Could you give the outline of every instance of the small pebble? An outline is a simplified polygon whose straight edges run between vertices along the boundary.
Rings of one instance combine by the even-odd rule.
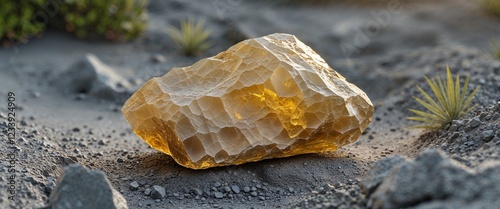
[[[203,193],[204,192],[200,189],[197,188],[193,189],[193,193],[196,195],[202,195]]]
[[[240,193],[240,189],[239,186],[235,185],[233,185],[232,187],[231,185],[231,190],[235,193],[237,194]]]
[[[216,182],[212,185],[215,187],[220,187],[221,185],[221,183],[220,182]]]
[[[147,197],[148,196],[151,194],[151,189],[150,188],[146,188],[144,191],[144,193]]]
[[[157,185],[154,185],[152,188],[151,194],[151,198],[154,199],[161,199],[165,197],[166,195],[166,193],[165,188]]]
[[[471,128],[475,128],[479,126],[480,124],[480,119],[478,117],[474,117],[470,122],[470,124],[469,122]]]
[[[486,142],[488,142],[492,140],[494,136],[493,130],[485,130],[487,131],[483,131],[481,135],[482,135],[482,138],[481,139]]]
[[[138,190],[139,186],[139,183],[136,181],[132,181],[134,182],[130,183],[129,188],[131,191],[135,191]]]
[[[219,199],[223,198],[224,194],[223,196],[223,193],[219,192],[214,192],[214,194],[215,198]]]

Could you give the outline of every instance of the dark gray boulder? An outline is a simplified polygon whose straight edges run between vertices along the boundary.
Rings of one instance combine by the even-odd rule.
[[[380,209],[403,208],[433,209],[436,208],[494,208],[500,204],[500,165],[483,165],[475,171],[465,168],[444,156],[442,152],[434,150],[426,150],[419,155],[416,159],[412,161],[406,160],[393,167],[387,172],[377,172],[386,174],[381,183],[374,189],[367,189],[369,198],[368,205],[371,208]],[[374,178],[369,175],[362,182],[362,187],[371,188],[370,186],[376,184],[378,178]],[[379,162],[374,169],[382,169]]]
[[[92,208],[115,209],[128,209],[127,203],[123,196],[119,192],[114,189],[104,173],[101,171],[97,171],[89,170],[78,164],[71,164],[65,168],[62,176],[60,177],[56,186],[52,191],[49,198],[49,208],[56,209],[85,209]]]
[[[365,177],[360,183],[361,189],[364,194],[372,194],[375,190],[382,182],[392,169],[402,163],[407,162],[406,158],[398,155],[394,155],[380,160],[376,162],[373,168],[369,171]]]

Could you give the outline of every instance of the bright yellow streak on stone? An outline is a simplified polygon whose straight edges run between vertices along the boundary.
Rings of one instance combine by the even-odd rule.
[[[268,36],[244,41],[215,56],[201,60],[190,67],[175,68],[160,78],[154,78],[145,83],[124,105],[122,112],[136,134],[152,147],[171,156],[179,164],[188,168],[199,169],[228,165],[234,165],[266,159],[336,150],[341,146],[354,142],[370,122],[373,114],[373,105],[364,92],[348,82],[340,75],[328,66],[325,61],[311,49],[290,34],[273,34]]]
[[[304,117],[304,113],[305,105],[301,101],[302,99],[298,97],[286,98],[288,97],[283,98],[279,97],[276,93],[260,85],[255,86],[243,89],[241,93],[237,93],[235,100],[240,100],[245,102],[239,107],[245,107],[251,105],[256,105],[259,109],[263,109],[277,115],[280,121],[287,132],[290,138],[296,137],[300,132],[306,128],[306,121]],[[245,111],[246,110],[236,109],[234,111],[238,119],[241,119],[241,115],[237,112]]]

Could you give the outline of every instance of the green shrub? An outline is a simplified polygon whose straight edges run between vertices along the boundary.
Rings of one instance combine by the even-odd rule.
[[[413,117],[409,117],[406,119],[417,121],[424,123],[423,125],[414,127],[414,128],[435,129],[443,129],[453,121],[462,117],[469,112],[473,110],[476,106],[469,107],[473,98],[479,89],[479,85],[470,95],[466,96],[469,82],[469,78],[467,75],[463,88],[460,85],[460,78],[458,74],[456,77],[456,81],[454,82],[449,68],[447,66],[447,77],[446,81],[442,80],[438,77],[437,81],[433,79],[425,78],[433,93],[435,98],[432,97],[421,88],[417,86],[418,89],[425,99],[425,101],[416,97],[414,97],[416,101],[427,109],[430,112],[425,112],[412,109],[409,110],[419,116]]]
[[[206,50],[210,45],[207,40],[211,32],[203,27],[205,23],[204,20],[199,20],[195,23],[194,21],[190,20],[182,20],[180,24],[181,28],[179,29],[173,27],[169,27],[166,32],[175,43],[181,52],[186,55],[192,55],[200,53]]]
[[[142,31],[146,28],[147,22],[147,14],[146,12],[147,0],[64,0],[61,6],[61,14],[64,20],[64,26],[67,31],[73,33],[79,38],[103,38],[114,41],[126,40],[135,38],[140,35]]]
[[[0,39],[3,44],[6,45],[10,43],[19,41],[22,42],[27,42],[29,38],[38,34],[44,31],[45,25],[42,21],[38,20],[35,16],[37,11],[41,10],[41,6],[45,0],[8,0],[6,1],[2,1],[0,5]]]
[[[487,12],[498,17],[500,17],[500,0],[481,0],[483,6]]]

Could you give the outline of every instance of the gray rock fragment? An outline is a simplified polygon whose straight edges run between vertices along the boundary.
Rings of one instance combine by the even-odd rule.
[[[392,168],[383,179],[381,184],[370,194],[368,201],[368,207],[376,209],[403,208],[417,208],[421,209],[442,208],[494,208],[495,205],[500,205],[500,174],[500,165],[484,165],[476,171],[466,169],[445,157],[441,152],[434,150],[426,150],[419,155],[414,161],[405,161]]]
[[[396,155],[386,158],[385,158],[376,162],[373,168],[368,172],[366,177],[360,182],[361,189],[364,194],[370,194],[381,184],[384,179],[393,168],[401,164],[402,163],[406,162],[406,160],[403,156]]]
[[[95,55],[88,53],[78,61],[69,67],[67,71],[63,73],[56,79],[52,82],[59,85],[64,90],[68,90],[72,93],[85,93],[102,99],[115,100],[130,95],[129,89],[130,87],[130,83],[119,75],[115,70],[98,59]]]
[[[224,197],[223,193],[221,192],[214,192],[214,197],[218,199],[220,199]]]
[[[449,127],[449,131],[453,131],[452,132],[456,131],[464,125],[464,124],[463,120],[453,120],[451,126]]]
[[[235,193],[237,194],[240,193],[240,189],[239,186],[235,185],[233,185],[232,187],[231,185],[231,190]]]
[[[151,194],[150,195],[152,199],[163,199],[166,195],[166,193],[165,188],[157,185],[154,185],[151,190]]]
[[[195,188],[194,187],[193,192],[195,195],[200,195],[198,196],[203,195],[203,191],[201,189]]]
[[[479,118],[480,117],[474,117],[469,123],[469,124],[471,128],[475,128],[479,126],[481,122]]]
[[[219,182],[215,182],[214,185],[214,187],[220,187],[222,184]]]
[[[129,188],[131,191],[135,191],[138,190],[139,186],[139,183],[136,181],[132,181],[134,182],[130,183]]]
[[[48,177],[47,180],[47,182],[44,187],[44,191],[48,194],[50,194],[56,185],[56,180],[52,177]]]
[[[151,194],[151,189],[150,188],[146,188],[144,191],[144,193],[147,197],[148,196]]]
[[[98,208],[121,209],[128,209],[127,203],[123,196],[119,192],[114,189],[104,173],[101,171],[95,171],[89,170],[78,164],[71,164],[64,169],[64,173],[59,179],[56,187],[52,191],[49,198],[49,204],[51,209],[75,209]]]
[[[492,140],[494,136],[494,131],[492,130],[485,130],[487,131],[483,131],[481,135],[482,138],[481,139],[486,142],[488,142]]]
[[[244,188],[244,192],[246,193],[250,192],[250,187],[246,186]]]

